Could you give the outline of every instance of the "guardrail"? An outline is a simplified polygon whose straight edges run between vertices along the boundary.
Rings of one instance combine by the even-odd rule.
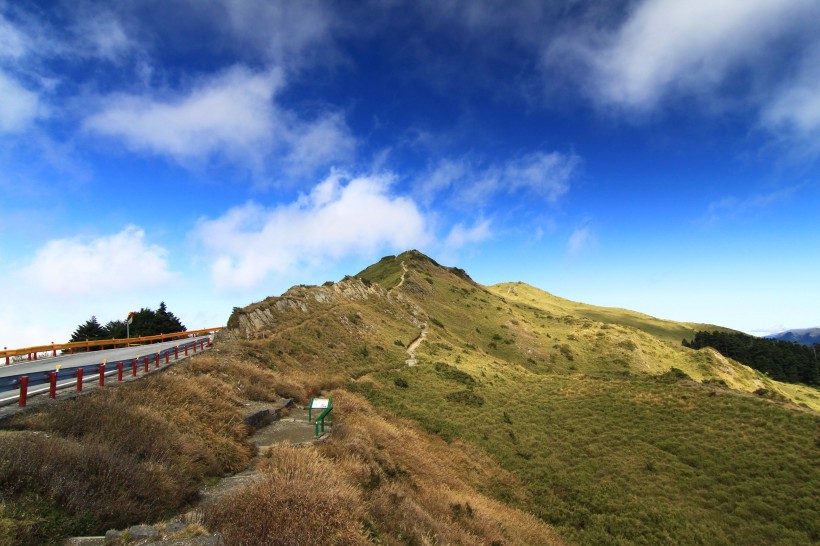
[[[16,349],[9,349],[5,347],[0,353],[0,359],[5,358],[5,365],[10,365],[12,357],[27,355],[29,361],[38,360],[38,353],[44,353],[51,352],[55,358],[58,350],[68,350],[70,354],[75,354],[76,348],[90,352],[92,347],[104,348],[109,346],[114,349],[119,346],[128,347],[132,344],[157,341],[162,342],[187,337],[213,333],[225,327],[218,327],[149,336],[126,338],[116,338],[101,340],[90,340],[57,344],[53,343],[45,345]]]
[[[116,374],[118,383],[124,380],[124,375],[129,373],[134,378],[138,377],[138,373],[141,369],[143,375],[149,372],[153,363],[154,370],[160,368],[163,360],[165,364],[171,364],[171,354],[174,361],[178,360],[181,352],[183,358],[200,351],[204,351],[212,346],[210,337],[188,341],[173,347],[169,347],[148,355],[132,357],[121,360],[109,362],[105,359],[100,363],[62,369],[20,374],[0,379],[0,391],[10,392],[19,388],[19,394],[0,398],[0,406],[16,402],[21,407],[26,407],[28,397],[48,392],[51,399],[56,398],[57,391],[74,386],[77,392],[82,392],[86,380],[96,381],[100,387],[104,387],[106,377]],[[48,385],[37,389],[31,389],[39,385]],[[66,379],[60,381],[60,374]]]

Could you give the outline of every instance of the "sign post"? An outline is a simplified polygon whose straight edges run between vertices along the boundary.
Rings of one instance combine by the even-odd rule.
[[[315,436],[318,438],[320,434],[320,428],[323,434],[325,430],[325,418],[332,410],[332,398],[312,398],[308,410],[309,411],[308,418],[309,422],[313,421],[312,412],[314,409],[318,410],[322,410],[320,414],[316,419],[314,423],[315,427]]]

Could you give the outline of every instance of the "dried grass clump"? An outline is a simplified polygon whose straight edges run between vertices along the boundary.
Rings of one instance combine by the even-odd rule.
[[[202,377],[196,381],[163,373],[114,389],[102,390],[66,403],[46,406],[40,411],[23,415],[13,421],[15,427],[33,430],[42,430],[87,444],[102,445],[116,453],[126,453],[168,468],[188,479],[197,480],[206,475],[218,475],[243,469],[254,452],[247,439],[248,430],[226,386],[214,378]]]
[[[37,511],[47,519],[51,504],[86,526],[76,530],[87,534],[144,521],[155,520],[196,500],[203,478],[239,471],[246,467],[255,451],[248,438],[248,431],[229,386],[215,378],[204,376],[193,378],[164,373],[115,387],[97,390],[77,399],[43,406],[12,418],[6,425],[19,431],[4,433],[0,445],[0,503],[17,503],[22,497],[34,495],[39,499]]]
[[[357,488],[350,484],[332,463],[314,450],[275,445],[260,465],[263,475],[262,479],[206,508],[204,520],[209,529],[220,532],[227,543],[238,546],[263,544],[267,545],[310,546],[319,544],[340,545],[367,544],[360,521],[364,513],[364,506]]]
[[[137,455],[116,451],[105,445],[97,443],[82,443],[69,439],[50,437],[42,433],[20,432],[0,432],[0,481],[3,485],[3,495],[40,493],[68,512],[78,514],[91,514],[101,529],[123,526],[129,522],[151,519],[195,496],[197,491],[193,484],[172,474],[156,463],[139,459]]]
[[[183,364],[174,372],[183,375],[207,375],[218,379],[233,388],[235,394],[247,400],[272,402],[279,397],[277,377],[269,368],[225,355],[204,354],[191,359]]]

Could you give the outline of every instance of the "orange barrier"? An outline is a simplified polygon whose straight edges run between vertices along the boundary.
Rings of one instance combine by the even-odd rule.
[[[12,356],[28,355],[28,360],[37,360],[37,354],[50,351],[53,356],[57,356],[57,350],[68,350],[73,354],[77,349],[87,351],[94,347],[108,347],[115,348],[119,346],[126,347],[136,343],[172,340],[192,336],[196,336],[216,332],[225,327],[218,327],[165,334],[132,338],[96,340],[91,340],[58,344],[53,343],[45,345],[16,349],[6,349],[0,351],[0,358],[5,357],[5,364],[9,365]]]

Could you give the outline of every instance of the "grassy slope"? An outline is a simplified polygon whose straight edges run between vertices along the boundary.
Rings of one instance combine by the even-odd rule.
[[[485,450],[526,483],[531,500],[524,506],[559,528],[566,537],[584,543],[757,543],[810,544],[820,539],[820,527],[812,514],[820,510],[820,478],[814,435],[819,421],[815,414],[722,387],[718,379],[737,389],[750,391],[765,387],[818,409],[817,390],[773,382],[709,350],[695,351],[679,346],[680,334],[690,331],[690,325],[660,321],[644,315],[573,304],[523,285],[501,285],[487,289],[467,282],[412,254],[397,257],[411,268],[404,285],[428,315],[432,324],[427,341],[417,350],[420,366],[378,371],[353,386],[373,402],[419,422],[430,431],[451,439],[465,439]],[[706,384],[666,373],[674,366]]]
[[[529,304],[544,310],[550,310],[555,313],[562,313],[590,319],[599,322],[624,326],[644,331],[657,338],[679,345],[683,339],[691,339],[696,331],[703,330],[733,331],[723,327],[707,324],[690,323],[659,319],[645,314],[625,309],[602,307],[567,300],[526,284],[520,283],[503,283],[488,287],[494,293],[521,304]]]

